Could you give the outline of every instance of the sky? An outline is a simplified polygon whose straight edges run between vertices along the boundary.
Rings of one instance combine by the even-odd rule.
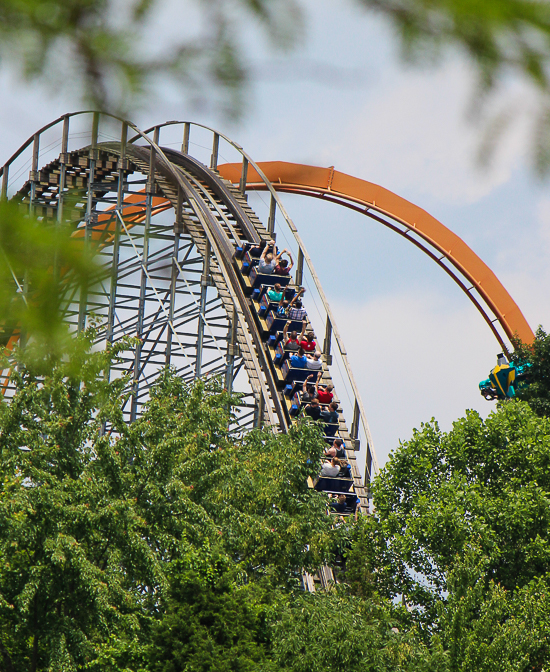
[[[521,109],[516,121],[500,140],[489,168],[481,169],[477,160],[483,137],[483,127],[471,114],[477,98],[474,74],[460,54],[451,53],[432,66],[414,67],[402,63],[392,29],[382,18],[358,9],[352,1],[306,0],[302,27],[298,28],[295,49],[277,53],[259,29],[245,22],[241,33],[252,71],[243,119],[234,123],[212,106],[195,107],[164,83],[131,119],[142,128],[170,119],[187,119],[214,126],[240,143],[256,161],[279,160],[328,166],[386,187],[428,211],[459,236],[490,266],[520,307],[533,329],[540,324],[550,329],[549,267],[546,262],[550,249],[550,195],[547,182],[535,177],[530,165],[528,126],[525,113],[532,105],[532,93],[511,79],[487,109]],[[282,198],[309,251],[338,324],[362,396],[379,464],[423,423],[435,417],[444,431],[469,408],[486,415],[495,407],[479,395],[478,384],[495,364],[499,346],[479,313],[447,275],[417,249],[389,230],[357,213],[312,199],[286,195]],[[57,116],[83,106],[70,91],[48,91],[39,84],[27,85],[6,65],[0,72],[0,162],[4,162],[33,132]],[[183,2],[165,1],[151,26],[151,34],[174,40],[185,17]]]

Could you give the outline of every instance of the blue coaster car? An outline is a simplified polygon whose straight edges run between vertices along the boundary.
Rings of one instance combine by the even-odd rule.
[[[505,399],[515,398],[517,390],[529,384],[528,379],[530,364],[526,363],[521,365],[508,362],[504,355],[500,354],[497,359],[497,366],[489,373],[489,378],[484,380],[479,383],[480,392],[486,400]]]

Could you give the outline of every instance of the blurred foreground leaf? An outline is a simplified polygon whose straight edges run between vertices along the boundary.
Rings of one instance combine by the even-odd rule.
[[[0,202],[0,342],[9,349],[22,338],[23,341],[32,340],[51,354],[61,354],[69,337],[68,326],[64,320],[64,313],[70,296],[78,296],[78,291],[90,285],[98,268],[94,263],[90,251],[85,249],[82,241],[71,238],[71,231],[67,227],[48,225],[25,216],[17,205],[9,202]]]
[[[531,156],[535,171],[544,175],[550,168],[550,3],[546,1],[522,0],[358,0],[359,4],[375,10],[389,18],[397,32],[404,58],[409,63],[419,64],[429,62],[440,64],[443,55],[457,51],[468,58],[477,73],[479,86],[473,101],[475,110],[479,111],[489,94],[510,81],[510,76],[529,86],[535,92],[536,104],[528,100],[525,110],[532,125]],[[491,158],[502,134],[519,111],[516,100],[512,106],[509,94],[500,109],[490,115],[479,150],[479,161],[485,165]]]
[[[0,56],[15,62],[28,80],[40,79],[57,88],[71,88],[89,104],[100,109],[124,115],[144,101],[157,82],[169,80],[180,90],[200,99],[218,99],[217,103],[229,114],[238,113],[246,77],[246,60],[243,53],[242,21],[250,18],[276,43],[282,46],[289,44],[300,22],[296,0],[238,0],[234,2],[203,0],[171,2],[171,21],[182,26],[176,34],[158,18],[167,15],[167,5],[154,0],[131,0],[123,3],[96,0],[0,0]]]

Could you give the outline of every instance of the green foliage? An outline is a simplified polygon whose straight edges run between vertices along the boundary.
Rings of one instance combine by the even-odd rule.
[[[505,404],[485,421],[472,411],[456,422],[449,433],[442,433],[433,420],[414,433],[413,438],[400,446],[378,478],[374,488],[377,521],[393,559],[401,559],[403,573],[398,575],[394,587],[394,593],[405,593],[409,599],[423,605],[429,618],[436,618],[433,610],[436,599],[449,589],[446,577],[471,543],[479,546],[487,558],[486,577],[513,591],[550,571],[550,424],[548,420],[538,418],[526,403],[513,402]]]
[[[260,664],[262,670],[272,669],[268,654],[266,615],[269,606],[263,602],[262,591],[253,584],[242,585],[222,557],[216,565],[210,565],[208,575],[196,570],[186,570],[176,566],[173,572],[173,581],[164,617],[153,629],[149,651],[149,669],[153,672],[202,672],[209,669],[218,672],[245,672],[257,670]]]
[[[527,362],[531,365],[529,371],[529,385],[518,390],[517,397],[527,402],[538,416],[550,417],[550,336],[539,326],[536,333],[534,343],[526,345],[518,341],[514,342],[514,352],[511,359],[518,363]]]
[[[548,659],[550,636],[550,605],[548,575],[539,577],[514,591],[509,591],[493,580],[487,580],[487,571],[491,561],[476,547],[469,547],[450,573],[448,582],[449,597],[446,605],[440,605],[442,639],[447,648],[451,670],[478,670],[488,672],[497,669],[507,672],[517,671],[540,670]]]
[[[546,666],[550,650],[550,419],[538,417],[525,402],[506,402],[485,421],[472,411],[455,423],[451,433],[442,433],[435,422],[427,423],[396,451],[374,484],[375,515],[337,526],[326,512],[326,496],[307,487],[307,479],[318,472],[324,443],[315,424],[303,421],[282,437],[266,430],[233,437],[230,432],[232,398],[215,380],[188,385],[169,370],[160,375],[143,416],[129,426],[122,416],[127,380],[106,378],[111,362],[130,341],[104,352],[91,352],[94,331],[77,340],[63,359],[37,357],[31,346],[17,353],[12,376],[18,390],[12,401],[0,403],[0,659],[6,672],[50,670],[108,672],[298,672],[437,671],[526,672]],[[345,557],[339,584],[327,592],[303,594],[298,586],[301,573]]]
[[[368,516],[359,518],[349,532],[349,536],[344,547],[345,571],[342,578],[348,587],[352,595],[381,604],[384,598],[389,599],[395,597],[395,586],[405,584],[408,579],[408,573],[400,555],[395,555],[395,549],[387,545],[384,530],[375,516]]]
[[[95,657],[101,648],[98,642],[132,637],[144,615],[145,596],[140,596],[139,585],[155,586],[162,574],[160,561],[143,538],[145,521],[140,518],[128,491],[117,477],[121,465],[115,449],[117,444],[102,432],[102,424],[106,419],[120,426],[120,397],[122,381],[106,384],[103,374],[111,357],[99,352],[82,360],[81,376],[75,366],[58,363],[43,380],[23,361],[13,375],[18,391],[12,403],[0,406],[0,447],[2,458],[0,501],[0,613],[2,648],[6,670],[77,669]]]
[[[532,85],[539,96],[539,105],[528,112],[534,122],[533,145],[534,168],[541,173],[547,172],[550,166],[550,116],[548,95],[550,91],[550,6],[546,1],[526,0],[359,0],[361,5],[371,8],[388,17],[398,32],[405,59],[409,62],[430,60],[439,63],[443,52],[457,49],[468,57],[478,75],[480,88],[475,98],[476,106],[487,97],[487,93],[502,83],[506,75],[515,74],[523,82]],[[489,124],[480,152],[480,158],[486,162],[498,137],[511,118],[510,106],[508,105]]]
[[[23,215],[17,204],[3,201],[0,205],[0,339],[5,346],[13,334],[30,337],[44,346],[50,354],[60,353],[70,346],[67,330],[63,322],[64,299],[68,291],[77,292],[79,288],[91,283],[97,269],[88,251],[83,249],[82,242],[71,238],[70,231],[63,227],[46,226],[42,223]]]
[[[345,595],[327,593],[316,595],[305,594],[298,596],[282,609],[279,621],[273,629],[273,648],[274,658],[282,670],[290,672],[338,672],[345,670],[352,672],[441,669],[438,664],[445,658],[439,646],[434,646],[431,652],[417,636],[414,629],[404,632],[400,632],[398,618],[389,605],[382,609],[367,601]]]
[[[375,517],[354,530],[355,539],[349,552],[349,582],[356,595],[369,594],[378,601],[381,595],[402,596],[411,609],[399,614],[402,631],[412,633],[428,648],[423,660],[438,662],[433,669],[466,672],[470,670],[520,672],[543,669],[548,663],[550,636],[550,471],[550,420],[538,417],[525,402],[509,400],[483,421],[477,413],[470,411],[444,434],[433,420],[423,426],[393,454],[374,484]]]
[[[550,8],[547,3],[518,0],[435,0],[360,0],[365,5],[374,8],[389,15],[400,32],[403,45],[409,56],[425,51],[436,52],[442,47],[453,45],[460,47],[476,62],[486,85],[493,85],[502,70],[512,67],[542,88],[547,89],[549,82],[547,69],[550,45]]]
[[[204,666],[180,669],[226,669],[222,664],[245,670],[267,655],[260,630],[267,630],[255,594],[294,586],[303,568],[329,561],[334,541],[324,495],[308,489],[305,480],[319,468],[322,445],[317,428],[304,424],[285,437],[256,431],[240,439],[229,436],[231,398],[215,381],[189,386],[168,370],[159,379],[143,417],[128,426],[123,419],[125,379],[108,382],[105,375],[117,350],[89,353],[93,337],[91,332],[65,361],[40,362],[32,353],[17,353],[18,363],[12,374],[18,391],[11,402],[0,404],[0,652],[6,670],[138,670],[147,664],[149,643],[156,651],[151,660],[177,666],[183,660]],[[157,650],[170,631],[178,643],[162,655]],[[171,621],[185,620],[190,630],[170,630]],[[207,649],[212,663],[203,663]],[[252,623],[250,637],[244,631]]]

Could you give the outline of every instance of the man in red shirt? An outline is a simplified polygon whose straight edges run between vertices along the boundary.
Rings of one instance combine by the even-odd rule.
[[[313,339],[314,339],[314,334],[311,330],[307,335],[305,340],[301,340],[300,345],[306,352],[311,352],[315,351],[316,343]]]
[[[321,386],[320,387],[317,380],[316,387],[317,397],[320,403],[325,404],[329,404],[333,399],[333,392],[332,394],[333,386],[331,385]]]

